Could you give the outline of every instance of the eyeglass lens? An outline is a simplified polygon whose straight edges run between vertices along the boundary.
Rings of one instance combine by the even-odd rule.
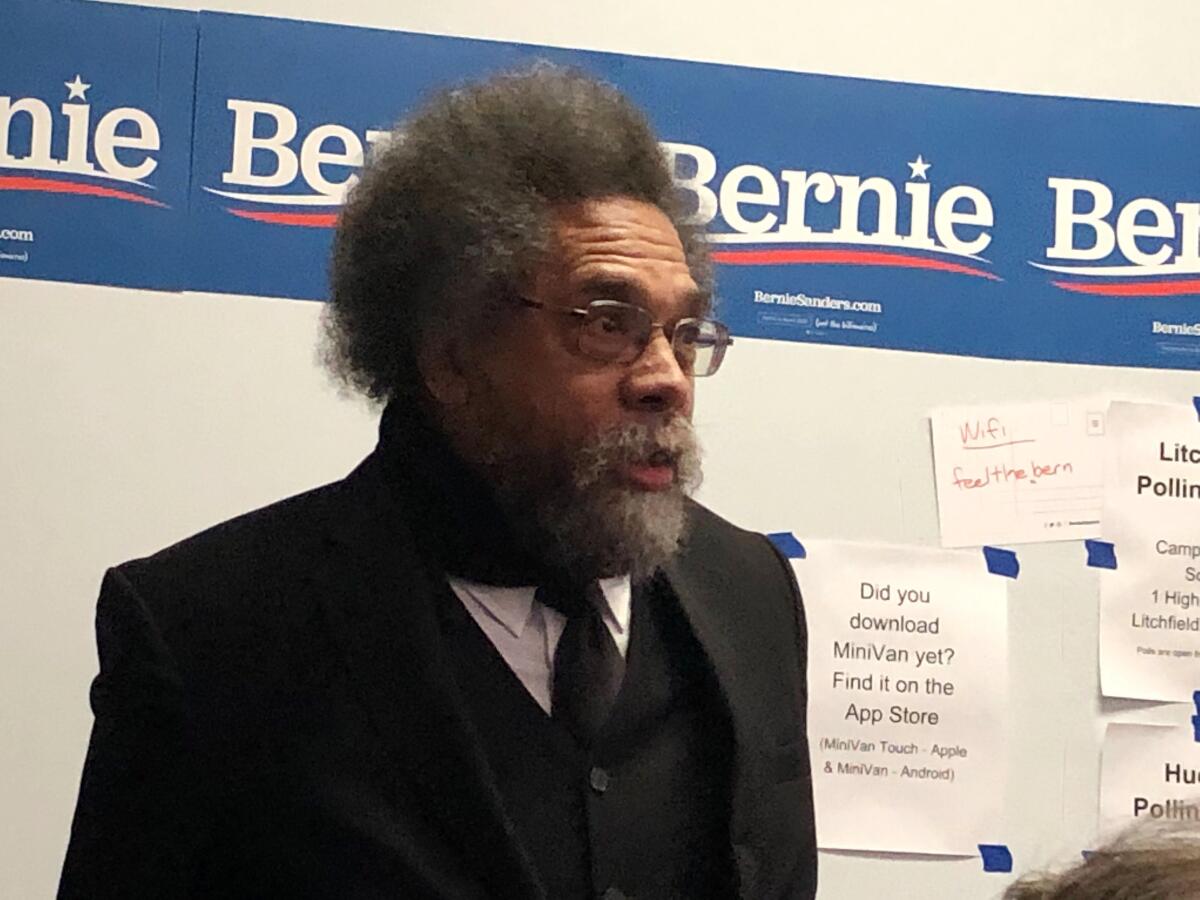
[[[637,357],[645,347],[654,324],[649,312],[638,306],[612,301],[595,301],[588,306],[580,328],[579,345],[581,351],[595,358],[628,362]],[[714,374],[722,361],[728,340],[728,332],[720,323],[706,319],[685,319],[677,323],[671,336],[672,348],[682,369],[697,376]]]

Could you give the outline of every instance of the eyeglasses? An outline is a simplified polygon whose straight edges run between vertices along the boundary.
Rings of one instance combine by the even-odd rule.
[[[594,300],[582,308],[558,307],[518,296],[522,304],[531,308],[574,316],[579,319],[578,349],[586,356],[603,361],[627,363],[637,359],[648,345],[655,329],[661,329],[670,343],[681,370],[686,374],[701,377],[713,375],[722,363],[727,347],[733,343],[727,327],[719,321],[705,318],[683,318],[672,324],[654,322],[648,310],[636,305],[612,300]]]

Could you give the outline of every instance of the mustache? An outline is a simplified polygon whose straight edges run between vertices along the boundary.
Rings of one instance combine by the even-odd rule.
[[[575,470],[576,486],[585,487],[597,483],[621,465],[631,464],[671,465],[675,470],[677,481],[687,493],[699,486],[701,478],[701,451],[694,427],[688,419],[678,416],[656,423],[629,423],[606,430],[580,449]]]

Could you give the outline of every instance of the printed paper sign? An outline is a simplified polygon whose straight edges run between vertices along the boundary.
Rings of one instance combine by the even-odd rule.
[[[1100,789],[1100,830],[1103,835],[1109,836],[1137,821],[1164,820],[1200,822],[1200,744],[1195,741],[1193,728],[1114,723],[1107,726],[1103,752]]]
[[[931,413],[931,423],[942,546],[957,547],[1080,539],[1099,535],[1103,489],[1103,441],[1106,401],[1096,398],[1022,404],[942,408]]]
[[[809,730],[814,776],[818,845],[823,848],[961,855],[977,853],[976,845],[994,835],[1004,798],[1007,689],[1007,580],[989,573],[981,553],[806,540],[806,558],[792,561],[804,595],[811,640],[809,656]]]
[[[1104,525],[1104,539],[1112,544],[1116,567],[1101,574],[1100,654],[1101,690],[1107,696],[1186,702],[1200,685],[1200,421],[1193,407],[1115,402],[1110,407],[1108,423]]]

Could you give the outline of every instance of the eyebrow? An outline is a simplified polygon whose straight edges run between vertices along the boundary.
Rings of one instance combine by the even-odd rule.
[[[578,287],[579,292],[590,297],[616,300],[633,303],[646,299],[646,295],[635,282],[610,275],[594,275],[585,279]]]
[[[695,316],[708,316],[712,314],[714,305],[712,292],[703,288],[699,287],[687,294],[686,303]]]
[[[636,282],[619,277],[608,275],[594,275],[584,280],[578,287],[579,292],[590,299],[610,299],[646,307],[647,295]],[[698,287],[683,296],[684,313],[678,318],[709,315],[712,310],[712,296],[710,291]]]

